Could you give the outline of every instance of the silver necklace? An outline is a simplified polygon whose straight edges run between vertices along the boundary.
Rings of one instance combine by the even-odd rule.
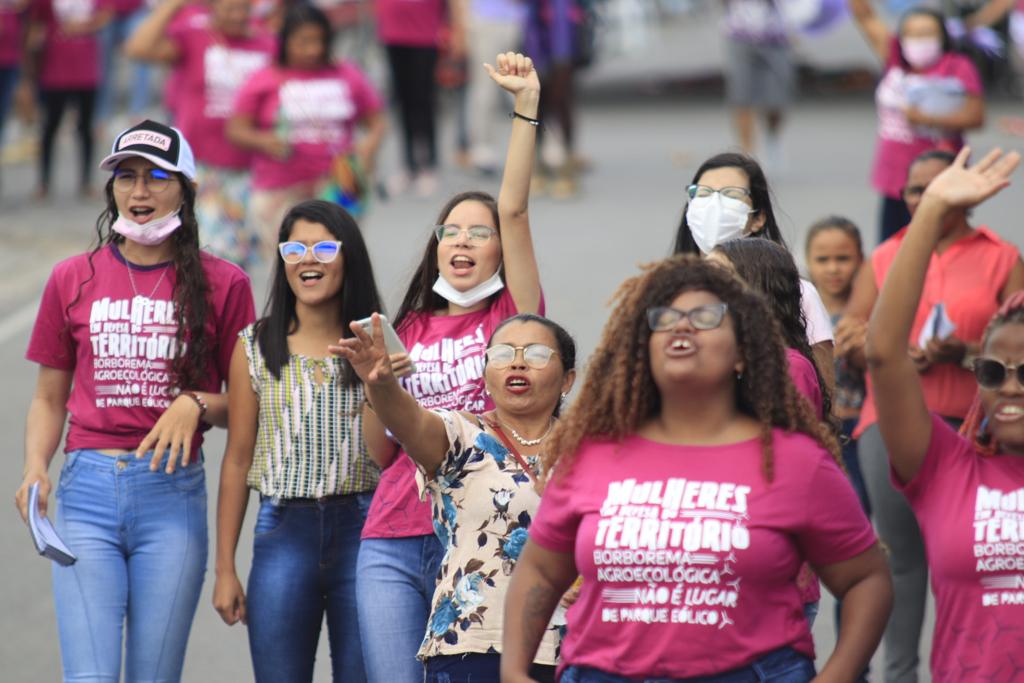
[[[555,424],[555,420],[553,417],[547,429],[543,435],[535,439],[525,439],[510,425],[505,424],[515,439],[521,444],[525,446],[535,446],[539,444],[549,435]]]
[[[139,294],[132,272],[132,267],[126,260],[125,262],[128,273],[130,283],[134,294],[137,298]],[[162,270],[161,274],[151,292],[148,298],[152,300],[156,290],[162,282],[167,272],[167,267],[165,266]]]

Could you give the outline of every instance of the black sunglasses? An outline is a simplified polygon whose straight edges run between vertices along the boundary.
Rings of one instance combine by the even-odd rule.
[[[1024,365],[1007,365],[997,360],[989,358],[975,358],[974,363],[974,372],[976,380],[980,387],[990,390],[996,390],[1002,387],[1006,380],[1009,373],[1015,372],[1017,383],[1024,387]]]

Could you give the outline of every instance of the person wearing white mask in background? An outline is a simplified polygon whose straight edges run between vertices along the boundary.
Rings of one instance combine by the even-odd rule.
[[[699,167],[687,189],[688,201],[676,233],[673,252],[706,256],[717,246],[729,240],[741,237],[761,237],[788,248],[774,215],[768,182],[760,165],[751,157],[737,153],[720,153],[709,158]],[[830,392],[834,390],[833,337],[829,315],[815,287],[808,280],[801,278],[801,305],[807,326],[807,336],[818,367]]]
[[[228,403],[224,389],[238,332],[255,319],[250,280],[239,267],[201,251],[195,214],[195,164],[190,146],[178,129],[148,120],[120,134],[100,167],[112,173],[105,187],[106,207],[97,222],[97,247],[56,264],[45,288],[26,356],[40,367],[26,425],[24,478],[15,498],[23,518],[28,514],[28,489],[38,482],[40,512],[45,513],[51,489],[48,471],[70,413],[64,461],[55,495],[55,528],[78,560],[70,566],[53,565],[53,586],[64,681],[119,681],[123,662],[126,681],[180,681],[189,632],[202,587],[207,557],[207,504],[201,434],[212,425],[226,427]]]
[[[980,76],[970,58],[957,52],[946,27],[944,14],[925,7],[914,7],[903,13],[895,35],[876,13],[870,0],[848,0],[849,7],[871,49],[883,64],[883,75],[877,86],[875,97],[879,123],[875,158],[871,175],[872,186],[881,194],[879,242],[886,240],[910,222],[910,215],[902,197],[903,184],[913,160],[930,149],[941,148],[954,153],[964,145],[963,132],[983,126],[985,107]]]
[[[544,314],[541,286],[530,229],[528,199],[535,152],[540,83],[530,57],[509,52],[497,56],[497,67],[486,67],[491,78],[514,97],[511,134],[498,201],[483,191],[462,192],[451,198],[440,212],[421,260],[393,323],[415,364],[415,371],[401,379],[402,386],[424,407],[482,414],[495,406],[484,388],[484,355],[489,337],[502,321],[518,313]],[[423,639],[443,550],[434,530],[430,503],[419,498],[413,461],[395,444],[385,452],[369,452],[383,470],[363,531],[357,575],[360,627],[368,679],[413,683],[423,680],[423,667],[415,658]],[[367,427],[378,422],[367,413]],[[540,435],[525,434],[527,441]]]

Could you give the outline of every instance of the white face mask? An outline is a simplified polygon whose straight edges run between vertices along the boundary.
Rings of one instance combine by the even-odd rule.
[[[903,56],[914,69],[921,70],[932,66],[938,62],[943,55],[941,39],[930,37],[908,37],[900,40],[900,48]]]
[[[703,253],[708,254],[719,244],[742,235],[747,223],[749,214],[753,212],[749,205],[737,199],[726,197],[717,192],[708,197],[696,197],[689,202],[686,217],[693,239]]]
[[[432,290],[452,304],[464,308],[469,308],[483,301],[505,287],[501,277],[499,268],[492,276],[485,281],[465,291],[458,290],[439,273]]]
[[[180,209],[179,209],[163,217],[152,220],[144,224],[137,223],[119,214],[117,220],[112,224],[111,229],[136,243],[147,246],[154,246],[163,242],[181,226]]]

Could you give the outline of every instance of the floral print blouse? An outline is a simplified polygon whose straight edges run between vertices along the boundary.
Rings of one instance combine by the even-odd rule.
[[[501,651],[504,600],[512,571],[528,537],[528,529],[541,500],[532,480],[502,443],[484,430],[479,419],[471,420],[456,411],[437,411],[445,423],[450,447],[434,478],[429,480],[422,468],[418,468],[417,479],[421,495],[431,494],[434,530],[445,549],[425,636],[418,654],[419,658],[468,653],[496,653]],[[550,625],[534,661],[539,664],[554,665],[559,638],[558,628]],[[528,465],[535,466],[535,458],[527,458]]]

